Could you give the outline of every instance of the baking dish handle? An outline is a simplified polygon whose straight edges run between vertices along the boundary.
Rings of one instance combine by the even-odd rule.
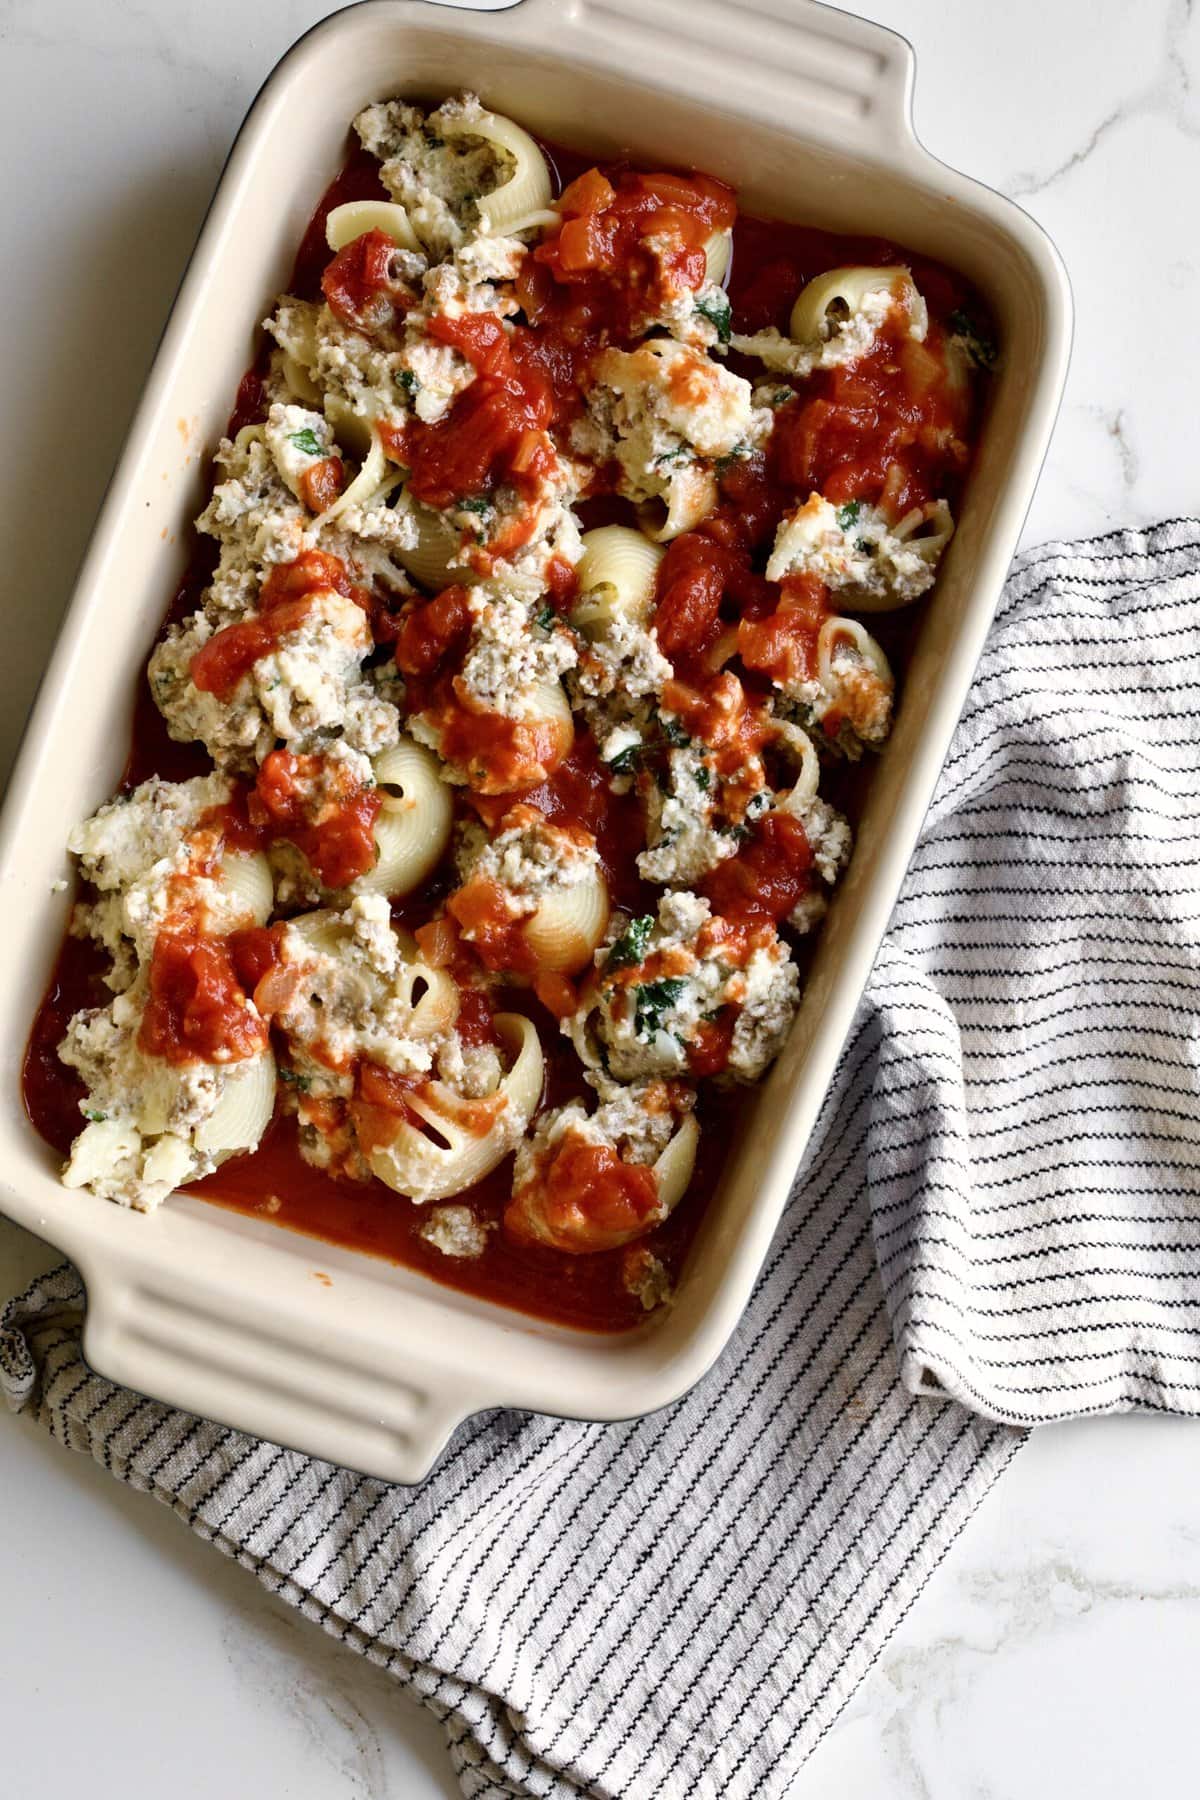
[[[812,0],[523,0],[520,9],[529,25],[544,23],[543,39],[557,45],[570,38],[586,42],[590,60],[603,60],[622,73],[631,73],[631,53],[654,68],[657,82],[678,68],[688,91],[694,93],[697,74],[711,86],[714,60],[720,65],[721,84],[713,100],[729,99],[789,127],[802,109],[806,128],[840,146],[876,156],[893,155],[916,142],[910,125],[914,54],[908,42],[893,31]]]
[[[307,1453],[402,1484],[417,1484],[427,1476],[456,1428],[467,1418],[498,1403],[442,1369],[424,1368],[407,1350],[401,1365],[382,1368],[376,1351],[347,1337],[343,1321],[336,1330],[293,1319],[238,1318],[227,1293],[212,1289],[205,1292],[155,1271],[149,1279],[129,1283],[106,1265],[102,1278],[94,1264],[82,1270],[88,1295],[82,1346],[87,1364],[109,1380],[159,1398],[167,1405],[285,1445],[303,1446]]]

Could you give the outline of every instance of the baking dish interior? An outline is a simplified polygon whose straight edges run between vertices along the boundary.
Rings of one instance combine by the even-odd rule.
[[[1044,271],[979,191],[902,144],[890,167],[806,139],[800,110],[791,131],[723,109],[715,87],[703,102],[503,41],[502,21],[369,7],[347,16],[340,39],[308,39],[268,85],[234,154],[164,346],[50,673],[13,791],[5,845],[6,930],[0,952],[6,1014],[2,1114],[6,1208],[76,1258],[98,1304],[88,1352],[101,1370],[132,1378],[115,1348],[147,1304],[193,1309],[200,1346],[220,1338],[236,1362],[240,1329],[285,1343],[298,1334],[338,1365],[402,1378],[415,1356],[461,1386],[462,1404],[501,1402],[610,1418],[665,1402],[698,1375],[723,1342],[743,1304],[847,1029],[924,807],[1033,484],[1026,433],[1052,327]],[[744,210],[849,232],[876,233],[954,265],[982,290],[996,316],[1005,352],[963,514],[905,674],[897,725],[876,770],[851,868],[830,912],[794,1035],[762,1091],[750,1100],[741,1136],[691,1252],[673,1309],[624,1338],[590,1337],[511,1313],[396,1268],[180,1196],[148,1219],[58,1186],[55,1159],[20,1111],[21,1052],[65,924],[69,895],[50,890],[70,873],[63,845],[70,827],[116,788],[125,759],[134,684],[182,566],[207,464],[255,346],[255,326],[282,287],[312,208],[346,152],[348,121],[364,103],[388,94],[431,99],[465,87],[545,136],[599,155],[707,169],[737,186]],[[193,1371],[180,1398],[221,1418],[231,1412],[219,1379]]]

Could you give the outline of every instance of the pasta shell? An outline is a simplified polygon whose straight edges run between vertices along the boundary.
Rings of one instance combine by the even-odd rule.
[[[583,553],[577,566],[580,598],[569,614],[571,624],[590,638],[602,637],[618,615],[630,616],[642,623],[651,611],[658,569],[665,552],[641,532],[622,525],[600,527],[583,534],[581,541]]]
[[[323,401],[323,410],[339,445],[361,459],[368,458],[372,445],[372,433],[370,424],[353,410],[346,401],[334,394],[327,394]]]
[[[259,1056],[228,1068],[220,1098],[209,1118],[196,1127],[193,1136],[194,1147],[203,1154],[223,1156],[252,1149],[258,1144],[273,1115],[276,1095],[276,1070],[274,1057],[269,1050]]]
[[[692,1114],[686,1114],[654,1165],[658,1186],[658,1219],[667,1217],[686,1193],[693,1172],[700,1136],[699,1126]]]
[[[718,481],[712,470],[699,463],[692,463],[672,476],[665,501],[651,501],[638,508],[639,523],[646,534],[657,543],[666,543],[697,525],[715,509],[719,500]]]
[[[239,902],[256,925],[266,925],[274,903],[274,889],[271,867],[266,857],[260,853],[227,852],[221,857],[220,868],[222,886]]]
[[[410,1016],[404,1035],[419,1039],[432,1038],[449,1033],[457,1019],[461,1004],[459,987],[447,970],[430,966],[417,955],[414,946],[401,963],[393,985],[395,994],[409,1010]]]
[[[476,203],[484,232],[495,235],[508,235],[558,217],[549,211],[552,190],[550,172],[543,154],[531,136],[507,117],[486,113],[477,119],[452,122],[441,127],[446,137],[468,137],[494,144],[512,160],[512,168],[506,179]]]
[[[540,682],[534,692],[534,713],[552,728],[554,740],[553,752],[546,765],[548,769],[554,767],[569,753],[574,741],[574,720],[569,702],[560,682]]]
[[[74,1140],[69,1160],[61,1176],[62,1184],[69,1188],[81,1188],[109,1174],[114,1167],[138,1151],[140,1144],[138,1130],[130,1121],[108,1118],[89,1122]]]
[[[449,790],[440,778],[438,761],[431,752],[405,737],[375,758],[372,766],[377,784],[383,791],[383,803],[373,831],[379,856],[373,869],[353,882],[354,891],[398,896],[409,893],[424,880],[441,858],[451,833],[453,803]]]
[[[461,564],[452,566],[462,550],[462,531],[441,515],[415,502],[408,502],[408,510],[418,530],[418,544],[412,549],[396,548],[392,554],[410,576],[424,588],[435,593],[463,578],[465,571]]]
[[[373,1150],[369,1160],[376,1176],[395,1191],[418,1203],[446,1198],[469,1188],[498,1164],[525,1131],[541,1096],[545,1062],[533,1022],[518,1014],[498,1014],[494,1022],[512,1062],[497,1091],[504,1101],[488,1129],[480,1134],[477,1125],[485,1104],[477,1100],[466,1101],[440,1081],[431,1081],[406,1101],[430,1129],[426,1132],[403,1119],[391,1143]]]
[[[307,406],[320,406],[322,399],[321,392],[306,369],[289,352],[280,351],[278,357],[280,371],[289,393]]]
[[[195,1172],[193,1148],[188,1142],[174,1133],[166,1132],[155,1141],[145,1153],[141,1173],[141,1181],[176,1189]]]
[[[732,255],[732,230],[713,232],[705,242],[706,272],[706,281],[718,285],[724,285],[730,266]]]
[[[551,891],[525,925],[523,935],[543,971],[572,973],[584,967],[603,938],[610,912],[608,891],[602,875],[596,868],[582,881]]]
[[[779,810],[800,816],[804,814],[817,794],[820,774],[820,765],[816,749],[808,735],[797,726],[787,741],[786,752],[799,754],[800,764],[794,784],[784,800],[780,801]]]
[[[892,529],[892,534],[932,565],[936,564],[954,534],[955,524],[949,504],[942,498],[911,510]]]
[[[379,230],[404,250],[419,252],[421,247],[403,206],[395,202],[368,199],[348,202],[330,210],[326,220],[326,239],[330,250],[337,252],[359,237],[372,230]]]
[[[934,569],[954,534],[955,524],[950,508],[945,500],[938,500],[913,509],[891,528],[891,535]],[[872,614],[898,610],[910,604],[928,590],[911,587],[899,593],[887,588],[877,593],[854,587],[846,591],[845,601],[857,611]]]
[[[830,686],[837,680],[834,666],[840,648],[847,642],[851,645],[853,656],[864,664],[881,680],[891,685],[893,681],[892,671],[880,646],[859,621],[843,616],[833,616],[824,621],[818,633],[817,648],[818,678],[823,686]]]
[[[338,957],[343,951],[349,934],[336,911],[326,908],[299,915],[287,920],[288,931],[296,933],[301,940],[303,948],[315,955]]]
[[[376,433],[372,433],[370,448],[356,475],[339,496],[315,519],[312,529],[318,531],[328,525],[350,506],[366,504],[388,481],[388,464],[381,441]]]
[[[838,320],[861,310],[869,294],[888,291],[906,306],[914,326],[914,335],[924,337],[927,326],[927,310],[908,269],[901,267],[844,266],[821,274],[806,284],[793,306],[789,324],[789,336],[796,343],[819,342],[829,337]]]

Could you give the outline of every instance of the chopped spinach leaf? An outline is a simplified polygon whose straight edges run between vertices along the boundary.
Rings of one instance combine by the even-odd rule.
[[[731,306],[726,294],[718,293],[695,302],[695,312],[715,327],[720,344],[728,344],[731,336]]]
[[[540,628],[547,631],[552,629],[557,619],[557,615],[553,607],[546,605],[535,615],[534,623]]]
[[[478,515],[483,515],[489,512],[491,508],[491,502],[486,495],[478,495],[461,498],[458,503],[459,509]]]
[[[711,786],[711,772],[706,764],[702,763],[697,766],[694,777],[697,786],[703,791],[708,791]]]
[[[685,444],[681,444],[671,449],[658,454],[653,460],[654,467],[658,467],[690,459],[690,447]]]
[[[642,748],[640,744],[635,743],[620,751],[608,761],[606,766],[612,773],[621,774],[629,773],[636,767]]]
[[[665,738],[670,745],[681,748],[688,747],[692,741],[679,723],[677,719],[670,715],[660,716]]]
[[[668,977],[655,982],[641,985],[635,989],[635,1036],[642,1041],[648,1041],[660,1027],[663,1013],[677,1002],[686,987],[686,980],[682,977]]]
[[[280,1066],[278,1072],[282,1080],[289,1085],[293,1086],[303,1092],[308,1092],[311,1087],[311,1078],[286,1067]]]
[[[861,501],[850,501],[838,509],[836,516],[838,525],[844,532],[849,530],[857,522],[861,509]]]
[[[419,390],[420,383],[415,373],[410,369],[400,369],[395,374],[395,382],[411,396]]]
[[[948,315],[947,324],[955,336],[962,339],[967,353],[978,366],[987,370],[993,369],[997,359],[997,347],[994,342],[963,309],[956,309]]]
[[[306,427],[300,431],[289,435],[289,441],[298,447],[301,451],[310,456],[323,457],[326,453],[312,428]]]
[[[777,389],[770,397],[769,404],[774,408],[778,408],[788,403],[794,396],[795,390],[789,387]]]
[[[85,1118],[92,1122],[105,1122],[108,1116],[105,1112],[100,1110],[86,1107],[82,1109]]]
[[[653,916],[645,915],[631,920],[623,935],[616,940],[609,950],[604,970],[609,973],[628,967],[635,966],[643,961],[654,924]]]

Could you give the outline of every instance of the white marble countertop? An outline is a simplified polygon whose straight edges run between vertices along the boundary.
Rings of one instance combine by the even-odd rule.
[[[135,0],[100,8],[81,0],[0,0],[0,124],[9,174],[0,305],[7,356],[0,565],[8,572],[0,769],[7,765],[165,314],[230,140],[260,80],[299,31],[333,8],[310,0]],[[1194,1756],[1180,1686],[1200,1648],[1200,1429],[1141,1417],[1041,1431],[965,1531],[794,1788],[797,1799],[1034,1800],[1186,1791]],[[231,1789],[304,1800],[421,1799],[458,1793],[440,1754],[440,1731],[379,1674],[271,1599],[161,1510],[20,1420],[0,1419],[0,1578],[6,1627],[0,1647],[0,1757],[6,1794],[122,1793],[122,1800],[197,1800]],[[859,11],[903,31],[918,49],[917,127],[929,149],[1022,201],[1059,243],[1072,277],[1078,310],[1075,358],[1061,422],[1025,534],[1027,543],[1197,510],[1200,362],[1194,351],[1200,266],[1200,9],[1183,0],[860,0]],[[0,1220],[0,1294],[7,1295],[53,1258],[43,1245]]]

